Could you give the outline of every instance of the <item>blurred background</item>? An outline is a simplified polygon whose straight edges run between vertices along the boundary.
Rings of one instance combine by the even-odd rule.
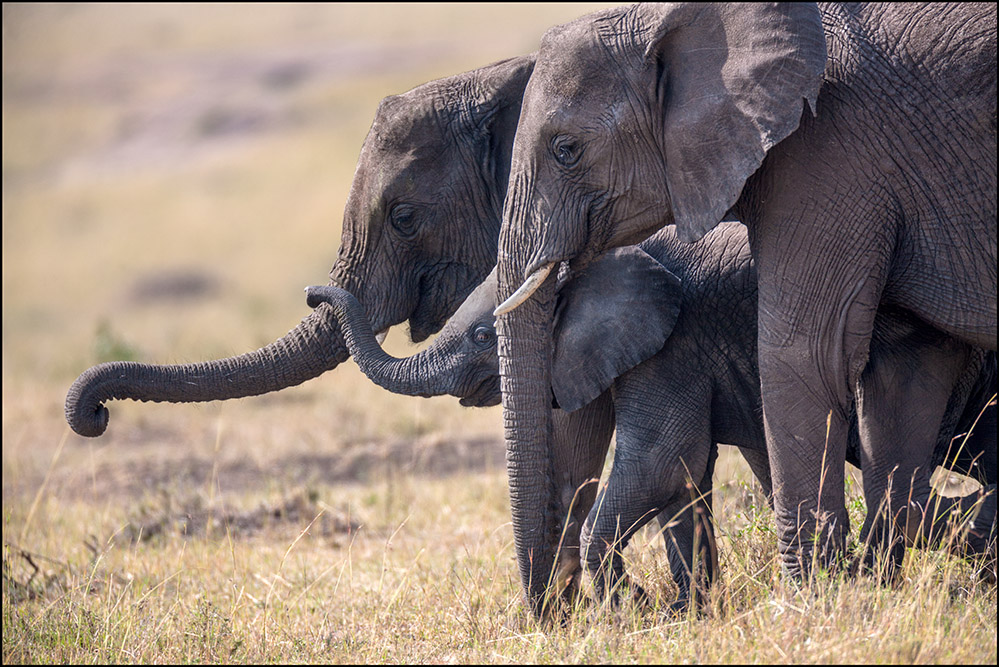
[[[394,396],[368,382],[351,362],[300,387],[262,397],[199,405],[110,403],[111,424],[103,437],[91,441],[70,433],[63,417],[64,394],[76,376],[93,364],[114,359],[177,364],[243,353],[280,337],[308,313],[302,289],[325,282],[339,246],[341,216],[359,151],[380,100],[423,83],[536,49],[545,29],[608,4],[30,4],[4,3],[3,10],[3,503],[33,494],[48,473],[48,491],[67,497],[143,492],[165,483],[203,482],[215,467],[236,484],[356,475],[370,461],[388,459],[419,468],[503,465],[499,409],[463,409],[450,397],[426,400]],[[417,351],[399,326],[386,343],[397,356]]]

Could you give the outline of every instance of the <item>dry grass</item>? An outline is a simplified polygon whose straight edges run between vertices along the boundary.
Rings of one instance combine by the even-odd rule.
[[[804,592],[789,591],[779,575],[770,515],[738,457],[726,451],[716,472],[723,578],[704,616],[678,620],[661,611],[583,609],[562,629],[540,628],[523,612],[514,562],[498,409],[466,410],[449,398],[425,400],[393,396],[368,383],[352,364],[278,395],[204,405],[113,404],[110,431],[97,441],[71,435],[61,415],[65,390],[85,367],[109,357],[162,362],[191,361],[242,352],[280,336],[307,313],[301,288],[324,282],[339,243],[339,219],[360,146],[380,98],[426,81],[534,49],[544,28],[592,9],[575,5],[225,6],[3,5],[3,662],[909,662],[996,663],[996,594],[967,563],[937,552],[912,554],[896,588],[827,576]],[[629,550],[631,570],[654,595],[673,596],[662,546],[653,534],[641,534]],[[402,331],[392,331],[388,345],[397,354],[413,352]],[[857,526],[864,504],[852,493],[851,513]]]

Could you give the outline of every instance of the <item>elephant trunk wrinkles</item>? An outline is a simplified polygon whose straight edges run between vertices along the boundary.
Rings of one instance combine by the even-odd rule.
[[[344,341],[350,354],[361,370],[370,380],[391,392],[404,395],[429,397],[455,393],[455,379],[462,360],[448,349],[436,342],[425,350],[415,355],[400,359],[387,354],[379,344],[361,305],[349,292],[334,286],[308,287],[308,302],[310,306],[327,306],[340,324]],[[447,336],[441,336],[438,341],[445,340]]]
[[[109,414],[103,402],[116,399],[162,402],[202,402],[258,395],[297,385],[334,368],[347,358],[336,321],[329,306],[312,312],[296,327],[280,339],[258,350],[235,357],[198,363],[175,365],[153,365],[130,362],[108,362],[89,368],[72,385],[66,397],[65,408],[66,419],[76,433],[89,437],[100,436],[108,426]]]
[[[559,497],[554,473],[551,406],[551,343],[555,290],[553,277],[549,277],[533,296],[512,312],[501,315],[498,321],[500,364],[511,510],[519,569],[529,605],[537,617],[546,617],[551,610],[548,585],[554,568],[559,532]],[[522,267],[510,267],[500,263],[500,298],[510,294],[523,279]]]

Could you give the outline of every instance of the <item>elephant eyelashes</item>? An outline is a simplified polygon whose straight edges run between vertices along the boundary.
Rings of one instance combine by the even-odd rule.
[[[415,209],[412,205],[406,204],[397,204],[392,207],[389,217],[392,227],[397,231],[399,235],[405,238],[412,238],[416,233],[419,226],[415,214]]]
[[[573,139],[564,135],[557,135],[552,140],[551,144],[552,152],[557,162],[564,167],[572,167],[578,162],[581,152]]]

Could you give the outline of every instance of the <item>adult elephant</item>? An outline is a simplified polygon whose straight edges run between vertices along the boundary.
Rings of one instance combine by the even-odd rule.
[[[437,330],[495,265],[495,252],[513,139],[523,91],[534,65],[534,55],[506,60],[455,76],[432,81],[403,94],[386,97],[379,106],[371,128],[363,144],[344,213],[341,249],[330,274],[330,282],[356,294],[377,332],[408,320],[411,339],[419,342]],[[201,402],[257,395],[297,385],[336,367],[349,356],[335,320],[328,308],[319,308],[281,339],[255,351],[236,357],[200,363],[167,366],[120,362],[97,365],[81,375],[68,392],[65,409],[67,421],[78,434],[94,437],[105,432],[109,416],[103,403],[111,399],[181,402]]]
[[[806,573],[814,557],[826,562],[842,552],[848,530],[843,473],[849,410],[856,390],[860,419],[880,405],[897,403],[905,420],[873,422],[860,439],[866,478],[892,484],[891,465],[879,469],[892,427],[904,428],[905,442],[924,448],[947,403],[942,389],[927,414],[905,401],[906,384],[885,381],[903,362],[887,356],[866,375],[873,323],[879,305],[902,309],[920,322],[975,346],[996,350],[996,10],[994,4],[921,5],[703,4],[634,5],[594,14],[547,31],[525,96],[516,137],[499,248],[499,344],[513,522],[522,580],[536,611],[545,598],[535,567],[549,564],[557,535],[547,440],[550,436],[550,351],[555,282],[547,271],[565,260],[576,270],[609,247],[632,243],[674,221],[683,241],[695,241],[730,213],[747,225],[758,272],[758,340],[765,429],[774,485],[778,540],[784,568],[795,577]],[[902,513],[909,477],[890,490]],[[953,378],[934,378],[941,388]]]

